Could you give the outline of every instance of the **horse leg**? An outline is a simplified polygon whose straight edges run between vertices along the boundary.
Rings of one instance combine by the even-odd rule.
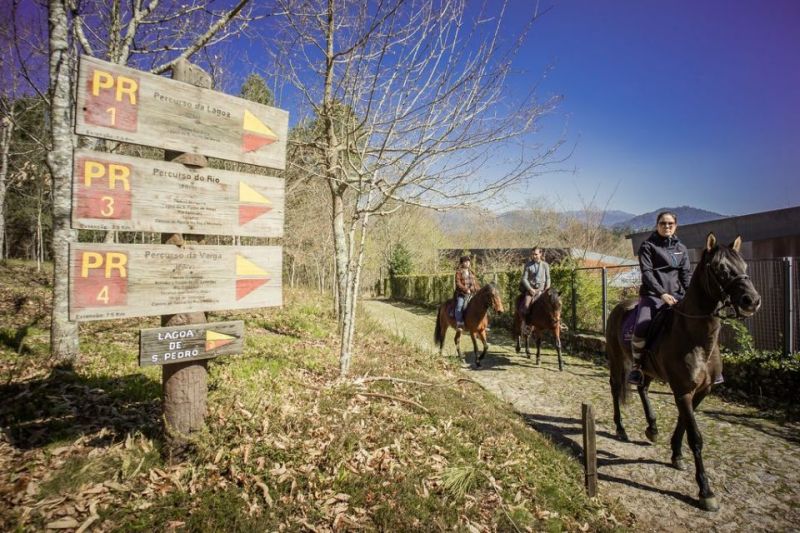
[[[515,311],[514,321],[512,331],[516,341],[515,349],[516,353],[521,353],[521,336],[522,332],[521,319],[518,311]]]
[[[609,381],[612,393],[614,417],[614,421],[616,428],[616,435],[618,439],[624,442],[628,442],[629,438],[623,425],[622,420],[620,406],[620,388],[616,385],[613,374]]]
[[[462,353],[460,347],[460,341],[462,333],[457,328],[454,339],[454,342],[456,347],[458,359],[462,358]]]
[[[554,330],[553,328],[553,332],[555,339],[555,343],[557,352],[558,362],[559,371],[563,371],[563,366],[564,366],[562,358],[561,346],[560,335],[560,323],[556,323]]]
[[[525,338],[525,353],[527,358],[530,359],[531,355],[529,343],[530,339],[530,331],[526,332],[528,333],[523,332],[523,334]]]
[[[701,508],[707,511],[716,511],[720,508],[714,494],[711,490],[705,470],[702,457],[703,439],[696,421],[693,407],[694,403],[692,395],[693,394],[689,393],[675,398],[679,413],[685,425],[688,443],[693,454],[695,465],[695,476],[699,489],[699,503]]]
[[[538,331],[535,333],[536,341],[536,364],[540,366],[541,352],[541,345],[542,339],[541,335]]]
[[[638,387],[638,391],[642,404],[648,425],[645,433],[646,437],[649,441],[654,443],[657,442],[658,434],[658,430],[656,422],[656,417],[649,400],[648,390],[652,379],[650,376],[646,376],[643,386]]]
[[[671,450],[672,452],[671,463],[673,467],[679,470],[685,470],[686,466],[683,457],[682,450],[683,438],[686,431],[686,426],[682,418],[679,415],[671,440]],[[703,390],[695,393],[692,403],[695,410],[707,393],[707,390]]]
[[[480,357],[478,353],[478,347],[476,337],[474,332],[470,332],[471,339],[473,344],[473,351],[475,364],[476,368],[481,366],[480,361]]]
[[[478,332],[479,337],[483,345],[483,350],[479,359],[480,360],[482,360],[486,355],[488,351],[488,341],[486,331],[487,330],[483,329]]]

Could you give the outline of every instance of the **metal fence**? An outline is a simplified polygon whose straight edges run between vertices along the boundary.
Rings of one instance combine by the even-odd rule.
[[[789,354],[800,352],[800,311],[800,271],[798,257],[748,261],[748,273],[763,300],[760,311],[743,321],[753,339],[755,348],[759,350]],[[617,267],[590,267],[576,269],[571,279],[570,304],[565,311],[565,320],[574,331],[598,334],[604,333],[608,314],[615,305],[624,299],[638,297],[638,288],[641,282],[639,267],[621,266]],[[731,342],[733,338],[732,331],[723,331],[723,342]]]

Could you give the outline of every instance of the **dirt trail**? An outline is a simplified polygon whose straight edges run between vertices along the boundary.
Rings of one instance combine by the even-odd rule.
[[[606,369],[581,359],[566,356],[565,372],[558,372],[554,350],[543,351],[541,366],[515,353],[509,336],[498,330],[489,332],[492,345],[481,370],[476,371],[464,364],[464,372],[514,407],[533,427],[579,455],[582,441],[580,416],[582,402],[592,403],[596,417],[599,491],[602,498],[616,499],[636,517],[643,531],[800,531],[800,424],[779,424],[757,409],[729,403],[711,395],[701,406],[697,419],[705,441],[703,454],[708,476],[722,509],[714,514],[697,508],[697,489],[691,455],[686,444],[684,453],[690,468],[682,473],[670,467],[669,438],[675,423],[676,411],[669,388],[655,382],[651,389],[651,401],[657,414],[660,433],[659,443],[652,445],[644,437],[645,422],[638,396],[634,393],[623,411],[624,423],[633,442],[624,443],[614,439],[613,415]],[[426,350],[433,350],[434,312],[420,307],[377,300],[364,301],[364,311],[391,331]],[[444,354],[454,357],[453,330],[448,330]],[[472,363],[471,342],[467,336],[461,343]]]

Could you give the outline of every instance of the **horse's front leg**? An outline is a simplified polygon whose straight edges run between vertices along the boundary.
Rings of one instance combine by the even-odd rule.
[[[454,342],[456,347],[457,353],[458,358],[462,358],[462,354],[460,346],[460,342],[462,334],[460,330],[456,329],[455,337],[454,338]]]
[[[475,365],[476,367],[480,367],[480,358],[478,354],[478,347],[476,337],[474,332],[470,332],[471,339],[473,344],[473,350]]]
[[[671,463],[673,467],[679,470],[685,470],[686,466],[683,457],[682,448],[683,440],[686,430],[686,425],[679,415],[671,440],[671,450],[672,452]],[[693,410],[695,410],[707,393],[709,389],[706,389],[695,393],[692,402]]]
[[[555,344],[557,352],[559,370],[563,372],[563,364],[561,347],[560,334],[560,322],[556,322],[553,332],[555,340]]]
[[[642,386],[638,387],[638,391],[643,407],[646,420],[648,425],[645,434],[648,440],[655,443],[658,437],[658,431],[655,414],[650,403],[648,394],[649,386],[653,378],[647,375]]]
[[[540,366],[541,350],[541,345],[542,339],[541,334],[538,330],[535,334],[536,342],[536,364]]]
[[[527,358],[529,359],[531,358],[530,345],[529,347],[530,336],[531,330],[527,329],[522,331],[525,338],[525,353]]]
[[[484,329],[478,332],[479,337],[483,345],[483,350],[479,359],[481,360],[487,355],[489,346],[486,330]]]
[[[679,415],[683,420],[686,430],[688,443],[693,454],[696,470],[695,475],[699,490],[699,503],[701,508],[707,511],[715,511],[719,509],[719,505],[713,492],[711,491],[705,470],[702,457],[703,440],[694,414],[692,393],[688,393],[681,396],[676,396],[675,400],[679,411]]]

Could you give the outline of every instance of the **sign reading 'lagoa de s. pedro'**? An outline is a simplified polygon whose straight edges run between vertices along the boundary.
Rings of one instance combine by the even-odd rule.
[[[191,233],[244,236],[277,237],[283,236],[284,202],[284,180],[273,177],[227,171],[212,168],[192,169],[180,164],[83,150],[77,150],[74,155],[72,227],[84,229]]]
[[[213,358],[220,355],[226,355],[240,353],[243,348],[243,334],[244,328],[243,321],[231,321],[168,327],[144,329],[140,330],[140,366],[160,365]]]
[[[274,246],[233,247],[226,246],[117,245],[109,244],[74,243],[70,247],[70,319],[84,321],[189,312],[256,308],[282,305],[281,275],[282,271],[282,247]]]
[[[79,72],[76,121],[76,133],[113,140],[199,154],[279,169],[285,168],[285,157],[288,126],[288,112],[221,93],[81,55]]]

